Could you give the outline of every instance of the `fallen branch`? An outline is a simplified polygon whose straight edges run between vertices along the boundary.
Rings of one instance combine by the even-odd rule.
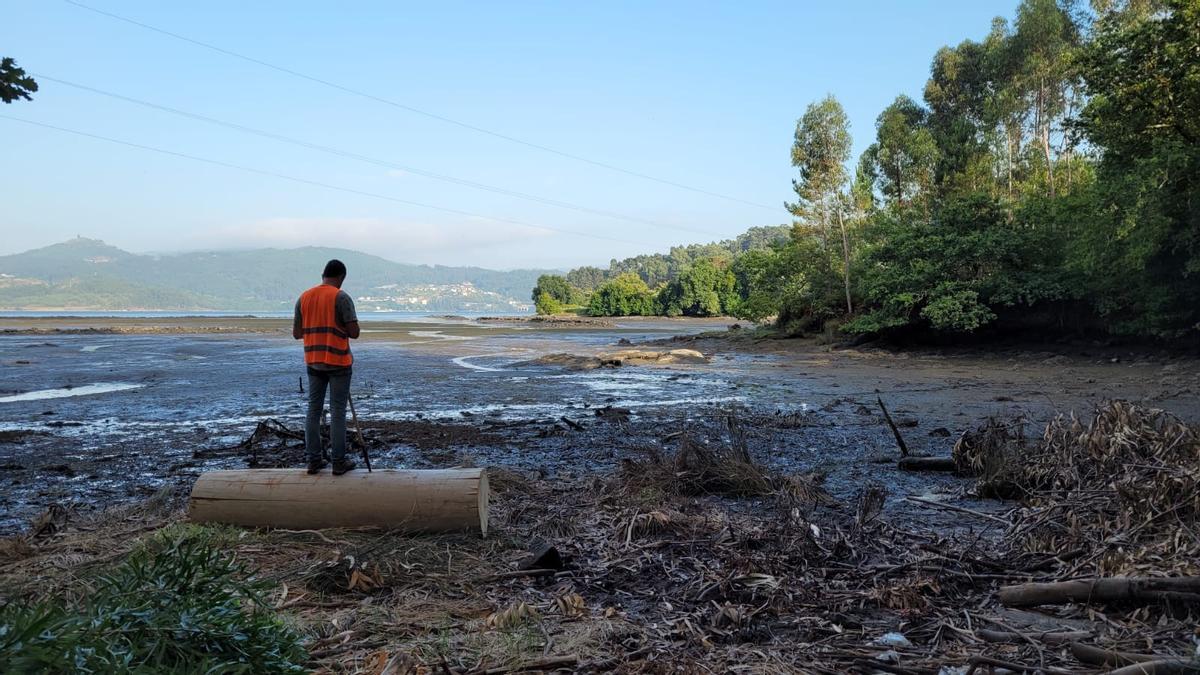
[[[1048,644],[1062,644],[1090,637],[1093,634],[1089,631],[1063,631],[1032,633],[1020,633],[1009,631],[1002,631],[986,629],[976,629],[976,635],[986,642],[995,643],[1012,643],[1025,642],[1027,638]]]
[[[1171,600],[1200,605],[1200,577],[1153,578],[1149,577],[1113,577],[1049,583],[1029,583],[1003,587],[999,591],[1000,603],[1012,607],[1024,607],[1051,604],[1102,602],[1139,602],[1144,603]]]
[[[942,503],[917,497],[910,496],[905,499],[911,502],[967,514],[995,521],[1006,526],[1011,525],[1008,521],[999,517],[962,507]]]
[[[482,583],[513,578],[529,577],[552,576],[558,572],[553,569],[526,569],[497,573],[478,580]]]
[[[969,667],[965,675],[972,675],[978,670],[985,666],[992,668],[1004,668],[1019,673],[1036,672],[1048,675],[1070,675],[1070,671],[1047,667],[1027,666],[1019,663],[983,656],[974,656],[969,661]]]
[[[563,655],[565,656],[550,657],[527,662],[511,667],[499,667],[482,671],[484,675],[500,675],[508,673],[547,670],[570,667],[576,665],[580,659],[577,655]]]

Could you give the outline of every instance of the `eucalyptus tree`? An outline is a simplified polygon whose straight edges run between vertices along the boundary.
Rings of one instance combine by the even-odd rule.
[[[1025,0],[1018,6],[1012,45],[1018,63],[1013,83],[1024,100],[1031,115],[1032,135],[1040,145],[1045,163],[1046,179],[1049,196],[1053,198],[1055,194],[1055,159],[1051,145],[1051,137],[1056,121],[1062,128],[1062,120],[1075,98],[1072,93],[1078,90],[1078,77],[1073,56],[1081,43],[1079,29],[1072,18],[1066,5],[1061,5],[1055,0]]]
[[[842,274],[848,313],[853,311],[850,274],[850,245],[845,223],[842,193],[848,180],[846,164],[850,156],[852,140],[848,129],[849,123],[844,109],[834,96],[830,95],[820,101],[810,104],[797,124],[791,152],[792,165],[799,170],[799,178],[793,180],[793,188],[797,196],[796,202],[786,204],[788,211],[801,222],[811,225],[814,221],[819,224],[823,251],[828,255],[830,251],[830,232],[835,218],[841,235],[843,266]]]
[[[928,124],[928,111],[907,96],[901,94],[877,118],[877,141],[868,149],[870,162],[874,163],[879,189],[888,204],[903,207],[910,206],[929,191],[933,184],[937,154],[937,146]]]

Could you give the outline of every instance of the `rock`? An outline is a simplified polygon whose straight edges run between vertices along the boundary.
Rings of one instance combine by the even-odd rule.
[[[599,357],[605,365],[621,366],[626,365],[655,364],[662,365],[680,363],[708,363],[709,359],[700,352],[692,349],[680,348],[664,352],[660,351],[631,349],[602,354]]]
[[[55,473],[69,477],[75,475],[75,471],[67,464],[57,464],[55,465],[51,465],[40,467],[45,471]]]
[[[634,365],[665,365],[687,363],[709,363],[710,359],[697,350],[680,348],[667,351],[628,349],[604,353],[594,356],[559,353],[549,354],[515,365],[550,365],[579,370],[590,370],[602,367],[618,367]]]
[[[553,353],[517,364],[517,366],[529,365],[538,366],[548,365],[561,367],[574,370],[590,370],[598,368],[604,365],[600,358],[566,353]]]
[[[562,570],[565,565],[565,561],[556,547],[549,543],[542,540],[535,540],[529,547],[529,555],[519,563],[517,569],[522,570],[544,569],[553,570]]]
[[[928,435],[935,437],[948,437],[952,434],[947,428],[943,427],[939,427],[930,431]]]

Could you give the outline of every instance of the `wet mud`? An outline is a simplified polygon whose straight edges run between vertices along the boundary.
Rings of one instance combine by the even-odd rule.
[[[990,416],[1026,419],[1034,432],[1057,412],[1088,411],[1103,399],[1125,399],[1167,409],[1188,421],[1200,420],[1200,367],[1194,359],[1146,354],[1111,355],[1030,349],[999,353],[901,353],[876,350],[835,350],[812,342],[790,341],[758,345],[742,340],[692,339],[693,334],[724,327],[724,322],[651,320],[545,325],[452,317],[400,322],[365,322],[356,353],[353,395],[374,467],[430,468],[467,465],[488,466],[532,478],[576,478],[610,473],[623,464],[676,448],[683,436],[711,443],[728,442],[727,416],[737,415],[753,460],[786,473],[818,475],[833,499],[849,501],[870,480],[887,486],[889,515],[953,528],[962,516],[920,506],[905,497],[960,504],[984,512],[1001,504],[963,497],[969,481],[947,474],[899,472],[897,445],[876,401],[882,397],[912,453],[947,456],[957,437]],[[187,489],[202,470],[246,467],[253,459],[242,446],[264,419],[299,433],[305,406],[302,356],[285,320],[225,318],[185,320],[2,320],[0,329],[0,533],[19,531],[53,503],[93,511],[147,497],[169,487]],[[701,351],[710,362],[572,368],[545,356],[564,353],[588,359],[631,346],[651,345],[676,337],[676,345]],[[303,443],[292,436],[266,448],[281,463],[302,461]]]

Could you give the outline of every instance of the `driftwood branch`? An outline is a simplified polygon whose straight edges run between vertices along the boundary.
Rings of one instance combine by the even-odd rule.
[[[1151,661],[1163,658],[1157,655],[1123,652],[1101,648],[1077,642],[1071,642],[1070,647],[1072,655],[1082,663],[1099,666],[1116,667]]]
[[[916,497],[909,496],[905,498],[907,501],[937,508],[940,508],[991,520],[1007,526],[1012,523],[1000,517],[961,507]]]
[[[1200,604],[1200,577],[1180,577],[1164,578],[1142,577],[1114,577],[1047,583],[1028,583],[1004,587],[999,590],[999,599],[1005,606],[1024,607],[1051,604],[1102,602],[1136,602],[1143,603],[1173,600],[1191,604]]]
[[[1164,659],[1133,664],[1110,671],[1108,675],[1193,675],[1200,672],[1200,661],[1177,659]]]
[[[1026,642],[1027,638],[1048,644],[1063,644],[1090,637],[1093,634],[1089,631],[1056,631],[1023,633],[985,629],[976,629],[976,635],[986,642],[997,643],[1017,643]]]
[[[908,457],[909,453],[908,448],[890,414],[883,402],[881,397],[877,395],[877,401],[883,413],[884,417],[894,436],[900,451],[902,458]]]

